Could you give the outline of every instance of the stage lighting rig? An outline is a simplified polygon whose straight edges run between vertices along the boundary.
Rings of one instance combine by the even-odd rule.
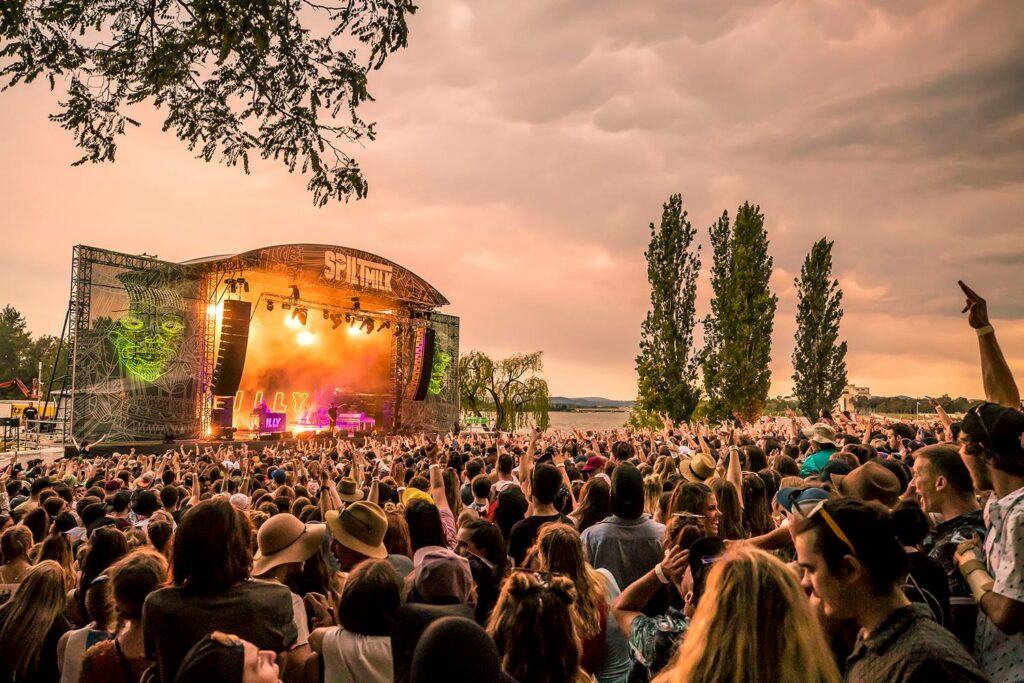
[[[274,303],[273,301],[268,299],[266,303],[266,308],[268,312],[272,312],[274,308]]]
[[[292,299],[297,300],[300,298],[299,288],[295,285],[290,285],[291,297]]]
[[[298,320],[304,327],[307,323],[308,310],[304,307],[297,308],[298,314]]]
[[[288,310],[292,308],[291,304],[289,302],[285,301],[281,304],[283,310]]]
[[[361,309],[360,299],[357,295],[357,297],[351,297],[352,305],[352,309],[355,311],[360,311]]]
[[[382,332],[386,329],[390,328],[391,326],[391,322],[389,321],[385,321],[378,327],[378,332]]]
[[[354,327],[356,322],[358,321],[358,318],[350,313],[346,313],[345,318],[350,324],[350,328]]]
[[[328,320],[330,319],[330,315],[329,311],[325,308],[323,311],[323,318],[324,320]]]
[[[338,328],[344,320],[343,316],[339,314],[335,314],[331,317],[332,323],[332,330]]]
[[[250,288],[249,284],[246,279],[242,277],[235,278],[236,285],[242,287],[244,292],[249,294]],[[232,293],[236,290],[232,289]]]
[[[237,292],[237,280],[233,278],[229,278],[225,280],[225,284],[229,287],[229,290],[232,294]]]
[[[360,328],[361,329],[365,330],[367,334],[372,333],[375,323],[374,319],[370,317],[366,317],[363,322]]]

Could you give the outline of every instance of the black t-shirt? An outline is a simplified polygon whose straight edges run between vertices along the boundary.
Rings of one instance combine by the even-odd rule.
[[[545,516],[533,516],[527,517],[518,522],[512,527],[509,539],[509,554],[513,559],[516,566],[521,566],[527,554],[534,543],[541,527],[546,524],[559,522],[572,525],[571,518],[559,513],[555,515]]]
[[[23,412],[24,416],[27,421],[33,421],[37,419],[38,415],[37,410],[33,407],[27,407]]]

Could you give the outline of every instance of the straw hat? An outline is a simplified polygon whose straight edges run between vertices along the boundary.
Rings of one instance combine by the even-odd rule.
[[[342,501],[349,502],[355,502],[363,499],[364,495],[363,491],[357,487],[356,481],[351,478],[342,478],[339,483],[338,490],[339,497]]]
[[[682,474],[684,478],[691,482],[698,483],[703,483],[715,473],[717,463],[711,456],[702,452],[689,459],[681,463],[680,468]]]
[[[372,558],[383,559],[387,557],[388,553],[383,541],[388,525],[387,517],[380,507],[370,502],[360,501],[347,506],[341,513],[331,510],[326,513],[325,520],[332,537],[343,546]]]
[[[315,554],[322,544],[327,532],[326,526],[319,524],[303,524],[296,516],[286,513],[273,516],[262,525],[257,536],[258,551],[254,557],[253,574],[259,576],[282,564],[302,562]]]

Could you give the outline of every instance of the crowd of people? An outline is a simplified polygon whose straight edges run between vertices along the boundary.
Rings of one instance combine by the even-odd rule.
[[[978,332],[987,400],[957,420],[940,409],[926,419],[904,421],[823,411],[814,425],[793,415],[745,423],[671,423],[660,429],[392,436],[360,440],[309,440],[252,448],[242,445],[179,447],[154,456],[129,452],[7,464],[0,472],[0,682],[419,682],[620,683],[701,681],[1024,681],[1024,420],[1020,399],[980,297],[966,288],[970,324]]]

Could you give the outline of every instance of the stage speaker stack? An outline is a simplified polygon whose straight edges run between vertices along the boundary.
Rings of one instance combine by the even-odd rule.
[[[426,398],[432,373],[435,348],[435,333],[433,329],[425,328],[421,342],[417,347],[412,377],[413,386],[412,399],[420,402]]]
[[[251,314],[251,302],[228,299],[224,301],[224,306],[220,334],[220,341],[211,390],[214,396],[234,396],[238,390],[245,361]]]

